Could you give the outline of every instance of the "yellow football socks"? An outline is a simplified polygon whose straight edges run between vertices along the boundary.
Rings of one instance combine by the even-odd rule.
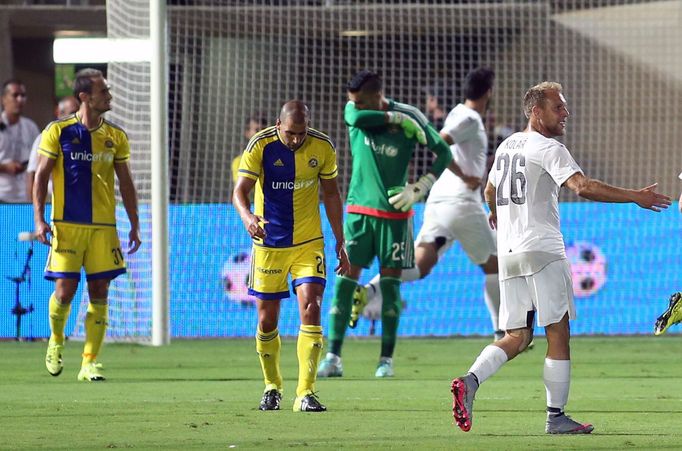
[[[105,337],[108,317],[108,307],[106,299],[103,300],[91,299],[88,308],[85,320],[85,343],[84,347],[82,365],[85,365],[94,361],[98,355]]]
[[[323,347],[323,338],[322,327],[318,325],[301,325],[299,332],[297,344],[297,353],[299,365],[299,375],[296,393],[297,397],[303,396],[307,393],[314,391],[314,387],[317,369]]]
[[[279,363],[280,359],[281,340],[277,329],[270,332],[262,332],[258,327],[256,337],[256,348],[262,368],[266,389],[276,388],[281,391],[282,389],[282,380]]]
[[[57,297],[53,291],[49,301],[49,322],[51,331],[50,342],[63,345],[65,340],[64,332],[66,323],[70,313],[70,303],[64,305]]]

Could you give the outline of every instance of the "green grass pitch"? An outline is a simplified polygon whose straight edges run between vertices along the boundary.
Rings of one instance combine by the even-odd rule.
[[[294,340],[283,340],[282,364],[285,386],[282,411],[261,413],[257,409],[263,386],[253,340],[174,341],[171,346],[158,348],[124,344],[106,344],[102,356],[108,380],[102,383],[76,382],[82,343],[67,342],[64,373],[55,379],[44,368],[45,343],[0,342],[1,369],[0,388],[0,449],[280,449],[295,448],[318,449],[502,450],[521,449],[680,449],[682,445],[682,336],[657,337],[582,337],[572,339],[573,377],[567,413],[578,420],[595,424],[592,436],[548,436],[544,434],[545,393],[542,378],[545,338],[537,337],[535,348],[507,364],[477,392],[472,430],[465,434],[452,424],[450,379],[463,373],[489,340],[483,339],[400,339],[395,358],[396,378],[377,381],[373,376],[379,349],[377,340],[349,340],[344,349],[344,378],[318,381],[319,397],[330,411],[319,414],[292,413],[291,409],[297,374]]]

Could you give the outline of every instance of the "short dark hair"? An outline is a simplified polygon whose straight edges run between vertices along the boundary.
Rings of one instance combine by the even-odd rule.
[[[493,69],[482,67],[473,70],[466,75],[463,87],[463,91],[466,99],[473,100],[478,100],[487,92],[492,88],[495,76]]]
[[[2,95],[4,96],[6,93],[10,85],[15,84],[21,86],[25,86],[25,84],[20,79],[16,78],[11,78],[3,82],[2,87]]]
[[[363,90],[373,92],[381,91],[382,87],[382,81],[379,75],[372,71],[364,69],[357,73],[347,84],[347,91],[354,93]]]
[[[101,70],[90,68],[86,68],[81,70],[76,73],[75,78],[73,85],[73,93],[74,97],[80,101],[79,94],[83,93],[92,94],[93,79],[100,78],[104,76]]]

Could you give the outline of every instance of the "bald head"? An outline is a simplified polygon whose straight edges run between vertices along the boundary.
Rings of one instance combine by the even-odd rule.
[[[306,104],[298,100],[291,100],[284,104],[277,121],[276,126],[279,132],[279,138],[286,146],[295,151],[303,144],[307,135],[309,120],[309,110]]]
[[[306,104],[299,100],[292,100],[285,103],[280,111],[279,120],[283,123],[290,122],[294,124],[307,124],[309,121],[309,109]]]

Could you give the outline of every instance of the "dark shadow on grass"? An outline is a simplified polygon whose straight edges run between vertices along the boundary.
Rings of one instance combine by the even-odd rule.
[[[675,437],[680,434],[662,434],[653,432],[651,433],[612,433],[599,431],[595,431],[589,434],[558,434],[536,433],[490,433],[474,434],[483,437],[561,437],[565,437],[569,436],[574,437],[595,437],[599,436],[618,437],[630,437],[637,436],[648,437],[652,436],[661,437]]]
[[[115,382],[116,384],[123,383],[148,383],[171,382],[244,382],[248,381],[252,382],[257,381],[262,381],[262,378],[123,378],[115,380],[111,379],[107,382]]]

